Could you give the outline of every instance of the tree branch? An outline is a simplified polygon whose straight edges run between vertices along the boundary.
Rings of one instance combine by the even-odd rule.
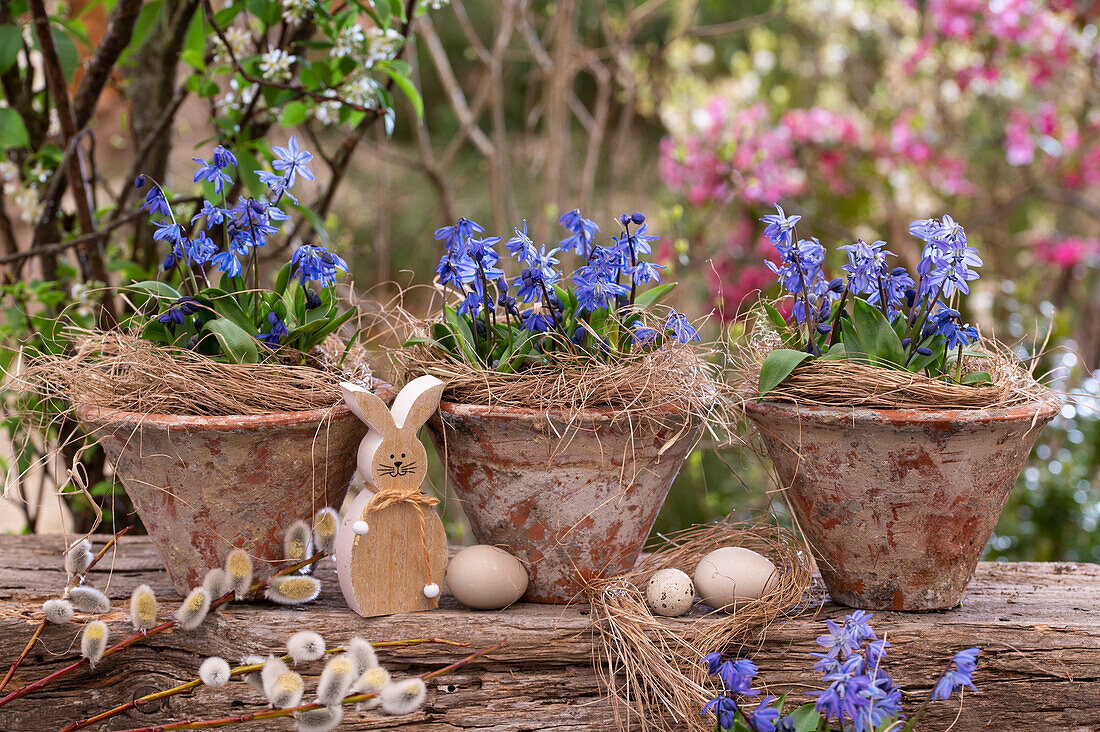
[[[76,127],[82,127],[91,119],[106,84],[118,59],[129,44],[132,38],[134,26],[141,10],[143,0],[120,0],[111,15],[107,29],[87,67],[73,101]]]

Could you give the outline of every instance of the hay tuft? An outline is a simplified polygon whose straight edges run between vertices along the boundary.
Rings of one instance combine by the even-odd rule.
[[[931,410],[958,410],[1012,407],[1048,400],[1053,394],[1049,388],[1040,383],[1009,348],[992,339],[983,338],[969,350],[981,352],[981,356],[963,357],[961,373],[989,372],[992,384],[966,385],[917,373],[849,360],[835,361],[810,360],[797,367],[786,380],[766,395],[765,400],[812,406],[834,406],[892,410],[910,409]],[[779,335],[758,309],[749,318],[750,330],[736,346],[731,356],[733,379],[740,383],[737,391],[743,395],[756,395],[761,366],[768,353],[782,346]]]
[[[692,527],[661,538],[630,574],[591,583],[586,592],[600,641],[594,664],[612,704],[619,730],[642,729],[712,730],[714,720],[700,715],[701,706],[720,692],[720,681],[707,675],[701,658],[714,650],[744,655],[761,643],[769,626],[775,620],[810,610],[814,605],[807,600],[812,576],[812,566],[809,551],[792,531],[772,525],[730,523],[726,521]],[[742,546],[765,555],[776,565],[780,579],[776,587],[758,600],[739,604],[735,613],[712,612],[703,622],[699,607],[683,618],[668,618],[652,615],[645,602],[645,589],[649,579],[658,569],[673,567],[692,575],[699,561],[709,552],[724,546]]]
[[[385,348],[394,372],[395,381],[401,383],[421,375],[433,375],[446,383],[443,400],[460,403],[533,409],[570,424],[592,410],[609,413],[613,422],[627,421],[635,431],[652,431],[692,423],[704,423],[716,443],[737,440],[736,424],[741,414],[741,397],[727,384],[723,364],[728,354],[723,342],[701,342],[685,343],[671,342],[656,351],[631,355],[615,363],[598,362],[584,354],[568,349],[549,354],[550,364],[527,367],[515,374],[501,373],[465,361],[422,343]],[[411,337],[427,335],[432,319],[420,318],[393,302],[387,309],[386,320],[399,344]],[[631,317],[659,328],[664,310]]]
[[[353,346],[342,369],[335,368],[344,346],[332,337],[302,365],[281,362],[277,357],[259,364],[236,364],[220,362],[189,350],[160,346],[121,331],[74,331],[72,350],[62,355],[42,355],[25,359],[14,376],[15,384],[23,390],[47,398],[57,398],[70,405],[78,404],[145,414],[163,414],[211,416],[260,415],[330,408],[343,400],[337,384],[348,380],[368,385],[375,384],[361,346]]]

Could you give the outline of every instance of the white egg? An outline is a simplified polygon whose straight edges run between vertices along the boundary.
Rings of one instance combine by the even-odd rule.
[[[690,577],[681,570],[673,568],[663,568],[654,573],[647,584],[646,595],[647,604],[654,614],[669,617],[678,617],[689,611],[694,603],[695,589]]]
[[[486,545],[474,545],[461,550],[450,560],[447,570],[447,584],[452,595],[461,603],[473,609],[500,609],[512,604],[521,598],[528,586],[528,577],[525,567],[517,558],[497,547]]]
[[[700,562],[694,574],[695,585],[703,602],[713,608],[733,612],[737,601],[757,599],[764,593],[773,589],[778,582],[778,573],[775,566],[769,559],[754,551],[740,547],[722,547],[706,555]]]

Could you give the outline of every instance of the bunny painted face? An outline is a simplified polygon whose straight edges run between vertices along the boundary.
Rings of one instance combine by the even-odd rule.
[[[395,400],[392,409],[374,394],[356,385],[348,383],[341,384],[346,404],[355,414],[372,428],[361,444],[358,453],[358,470],[361,476],[377,490],[395,489],[405,491],[419,488],[426,475],[426,451],[417,436],[420,428],[437,408],[444,384],[432,376],[422,376],[406,385]]]

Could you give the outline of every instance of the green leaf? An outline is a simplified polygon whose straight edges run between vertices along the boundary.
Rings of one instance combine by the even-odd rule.
[[[444,316],[452,331],[457,337],[459,347],[469,364],[477,366],[483,365],[476,352],[474,337],[469,325],[463,317],[458,315],[450,306],[444,305]]]
[[[230,320],[223,318],[217,318],[204,323],[203,329],[214,334],[217,338],[224,354],[236,363],[255,363],[259,361],[259,356],[257,348],[257,341],[254,337]]]
[[[847,357],[846,348],[844,343],[834,343],[825,354],[821,356],[821,360],[831,361],[840,360],[845,360]]]
[[[780,384],[792,373],[794,369],[811,356],[808,352],[786,349],[775,349],[766,356],[761,367],[758,388],[761,396],[766,394]]]
[[[294,101],[285,105],[283,112],[280,118],[280,125],[283,127],[293,127],[305,121],[309,117],[310,107],[306,103],[299,101]]]
[[[28,132],[21,117],[17,111],[10,107],[0,107],[0,149],[27,147],[30,141]]]
[[[992,380],[991,375],[987,372],[980,371],[976,372],[972,372],[964,375],[961,380],[961,383],[967,385],[974,385],[987,383],[992,384]]]
[[[254,322],[234,296],[218,288],[206,288],[195,297],[198,301],[208,306],[220,316],[233,322],[241,328],[248,331],[255,327]]]
[[[820,714],[814,709],[814,704],[811,703],[800,706],[789,714],[795,726],[796,732],[811,732],[818,729],[821,721]]]
[[[60,64],[66,80],[71,81],[79,62],[79,55],[76,46],[68,32],[59,32],[53,31],[53,36],[58,58]]]
[[[166,282],[151,280],[129,283],[122,289],[133,291],[162,300],[173,302],[181,298],[181,293]]]
[[[774,306],[769,303],[764,302],[762,304],[766,314],[773,325],[780,334],[787,332],[789,326],[782,314]]]
[[[245,9],[243,4],[235,1],[232,5],[216,12],[214,16],[214,23],[218,26],[224,29]]]
[[[845,326],[843,335],[847,354],[851,356],[863,356],[872,363],[878,365],[902,365],[905,359],[904,350],[897,334],[879,309],[862,299],[856,298],[853,302],[851,319]]]
[[[0,73],[4,73],[10,69],[15,65],[18,54],[22,48],[22,33],[20,28],[13,24],[0,25]]]
[[[205,72],[206,66],[204,59],[203,52],[199,50],[189,48],[182,51],[180,55],[181,59],[193,68],[201,72]]]
[[[388,74],[395,84],[405,95],[408,98],[414,109],[418,120],[423,119],[424,107],[422,98],[419,91],[408,76],[387,65],[382,67],[384,71]]]
[[[635,300],[635,305],[643,309],[647,308],[659,301],[676,287],[678,283],[672,282],[656,286],[644,292],[637,294]]]
[[[289,262],[284,265],[277,275],[274,287],[273,292],[281,294],[286,290],[289,284],[291,275],[291,263]]]
[[[310,339],[308,344],[299,344],[299,349],[305,351],[310,350],[313,346],[321,343],[330,334],[334,332],[356,314],[356,309],[349,309],[337,317],[326,322],[322,321],[322,327],[316,331]]]

